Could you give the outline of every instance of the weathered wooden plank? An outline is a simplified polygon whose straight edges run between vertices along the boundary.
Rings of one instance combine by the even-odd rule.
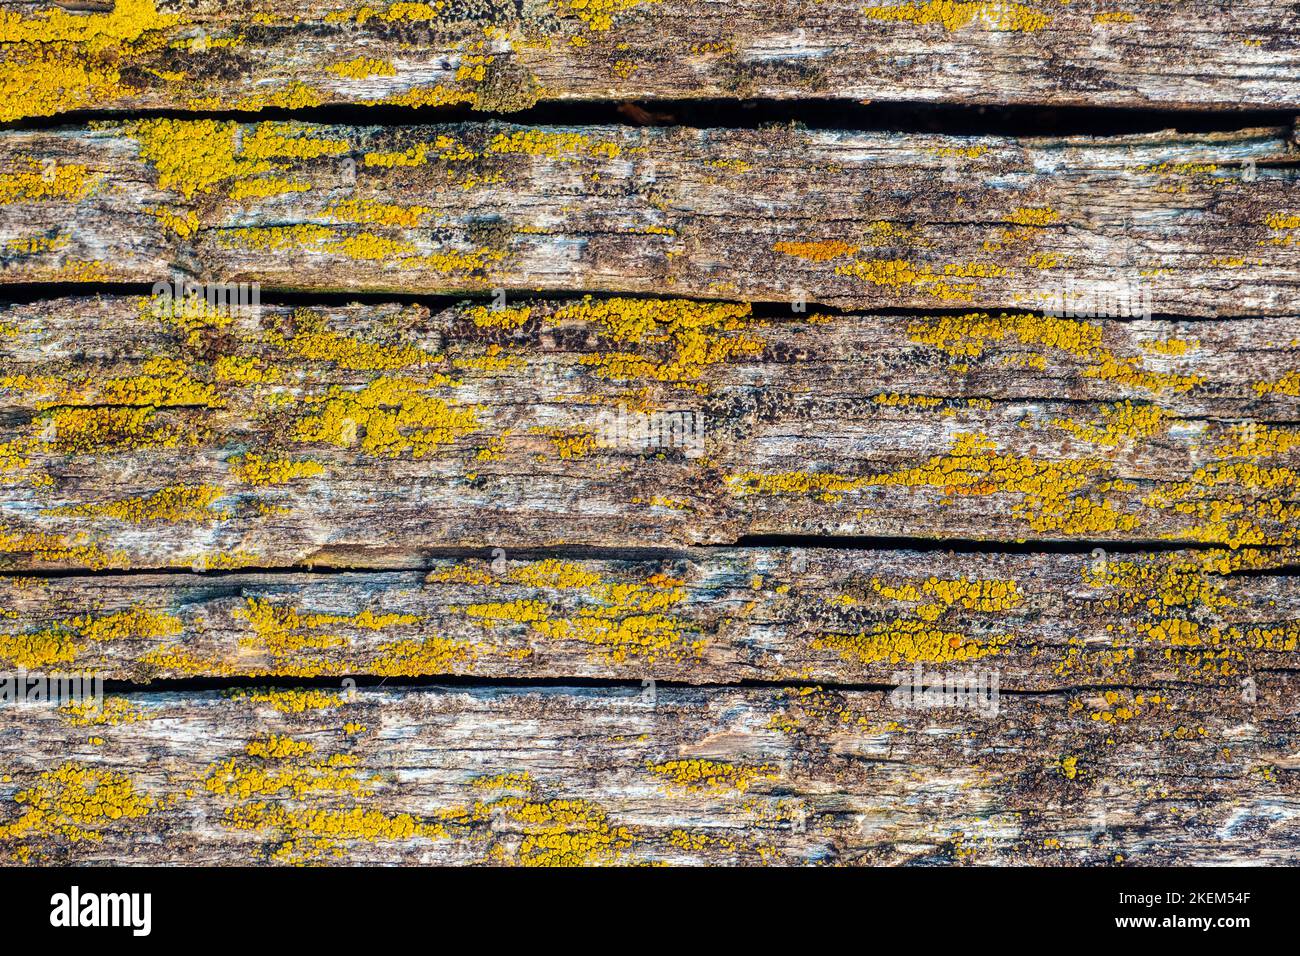
[[[998,698],[996,711],[904,706],[882,693],[786,689],[450,689],[143,694],[114,698],[103,712],[29,704],[9,708],[0,745],[0,845],[7,859],[28,863],[497,863],[527,865],[659,863],[923,863],[1206,864],[1294,862],[1300,845],[1295,677],[1262,677],[1257,697],[1160,688]]]
[[[0,120],[85,109],[259,109],[329,104],[468,105],[487,110],[517,110],[544,99],[755,97],[1190,107],[1300,106],[1300,35],[1292,4],[1278,0],[1228,4],[1150,0],[1003,3],[834,0],[800,3],[629,0],[462,4],[393,2],[357,6],[331,0],[298,3],[270,0],[234,5],[213,0],[123,0],[78,4],[38,0],[5,0],[0,28],[0,77],[5,93]]]
[[[1269,315],[1294,313],[1300,185],[1287,130],[1060,139],[971,138],[773,128],[757,130],[605,127],[541,128],[489,124],[370,128],[158,119],[89,130],[10,132],[0,136],[0,231],[7,282],[113,280],[153,282],[177,275],[294,288],[441,292],[490,289],[664,293],[754,301],[812,302],[855,307],[1019,307],[1087,314]]]
[[[1240,689],[1268,670],[1294,669],[1300,644],[1300,579],[1283,573],[1243,577],[1239,574],[1296,558],[1249,551],[1116,554],[970,554],[742,548],[595,559],[514,557],[433,561],[428,571],[321,574],[143,575],[0,579],[0,669],[72,671],[137,682],[192,676],[427,676],[453,674],[483,677],[647,679],[700,683],[795,680],[842,684],[892,684],[917,665],[938,674],[996,673],[1001,689],[1068,689],[1083,685],[1202,684]]]
[[[371,566],[419,567],[436,547],[637,546],[732,542],[753,534],[824,534],[1001,540],[1170,541],[1269,547],[1297,545],[1299,322],[1293,318],[1246,322],[1077,320],[995,314],[925,316],[801,315],[761,320],[746,306],[673,300],[621,299],[454,306],[433,314],[420,306],[218,308],[163,297],[62,300],[12,306],[0,313],[0,451],[5,493],[0,499],[0,548],[7,568]]]

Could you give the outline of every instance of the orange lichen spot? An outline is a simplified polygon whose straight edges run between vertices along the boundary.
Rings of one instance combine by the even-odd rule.
[[[341,221],[362,224],[373,224],[414,228],[418,227],[423,217],[433,211],[430,207],[389,204],[367,199],[350,199],[333,204],[326,210],[326,214]]]
[[[856,245],[834,240],[826,241],[810,241],[800,242],[786,241],[778,242],[773,245],[773,250],[791,256],[818,262],[822,262],[856,253],[860,247]]]

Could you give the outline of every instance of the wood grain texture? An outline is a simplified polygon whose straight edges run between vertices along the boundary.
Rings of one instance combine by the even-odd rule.
[[[210,308],[197,299],[118,297],[17,304],[0,313],[0,431],[5,494],[0,502],[0,548],[7,568],[418,566],[437,548],[723,544],[761,533],[998,540],[1183,541],[1238,548],[1295,546],[1300,435],[1296,427],[1297,319],[1188,323],[1049,319],[1028,314],[885,316],[811,314],[760,319],[745,306],[662,299],[610,299],[451,306],[435,313],[419,306]]]
[[[0,229],[7,282],[113,280],[151,283],[180,275],[207,281],[257,281],[272,288],[453,292],[491,290],[663,293],[753,301],[814,302],[848,307],[1029,308],[1081,314],[1283,315],[1295,313],[1299,188],[1289,130],[1062,139],[973,138],[772,128],[759,130],[518,127],[495,123],[418,127],[340,127],[160,119],[87,130],[8,132],[0,136]]]
[[[755,548],[599,558],[541,558],[500,553],[493,559],[439,559],[427,571],[275,574],[82,576],[0,580],[0,668],[72,671],[137,682],[189,677],[462,676],[520,679],[666,680],[696,684],[783,681],[889,685],[916,666],[941,675],[996,669],[1002,690],[1059,690],[1082,686],[1177,684],[1235,688],[1270,671],[1295,669],[1300,638],[1300,583],[1284,566],[1297,555],[1251,551],[1096,554],[971,554]]]
[[[0,120],[92,109],[252,110],[329,104],[468,105],[487,110],[517,110],[541,100],[752,97],[1184,107],[1300,107],[1300,35],[1293,4],[1277,0],[1227,4],[1165,0],[999,3],[830,0],[814,3],[699,3],[688,0],[552,0],[358,4],[269,0],[234,5],[213,0],[119,0],[115,3],[56,4],[47,0],[5,0],[0,75],[5,95]]]
[[[749,864],[960,863],[1115,864],[1286,863],[1297,853],[1297,690],[1293,675],[1262,678],[1255,697],[1174,688],[1001,697],[996,718],[961,709],[898,707],[883,692],[804,689],[414,689],[148,694],[115,698],[109,723],[91,724],[83,713],[40,706],[13,708],[0,741],[0,851],[18,862],[237,864],[260,863]]]

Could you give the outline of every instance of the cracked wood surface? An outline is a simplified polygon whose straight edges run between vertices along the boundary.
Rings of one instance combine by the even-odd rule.
[[[812,302],[859,308],[1026,308],[1077,314],[1283,315],[1295,312],[1300,193],[1289,130],[1034,139],[817,131],[788,127],[755,130],[521,127],[493,123],[411,127],[353,127],[163,119],[59,131],[7,131],[0,135],[0,220],[5,282],[154,282],[180,276],[294,289],[453,292],[492,290],[659,293],[753,301]]]
[[[1161,541],[1284,548],[1298,543],[1297,319],[1196,322],[1051,319],[1024,313],[912,316],[802,314],[759,318],[746,306],[667,299],[599,299],[491,305],[464,303],[433,312],[415,305],[213,308],[200,299],[160,296],[57,300],[11,306],[0,313],[0,478],[0,547],[5,569],[163,567],[209,569],[306,565],[416,567],[436,548],[725,544],[753,534],[809,534],[987,540]]]
[[[235,5],[214,0],[129,0],[58,4],[44,0],[4,0],[0,25],[0,121],[77,110],[253,110],[338,104],[420,106],[468,105],[481,110],[514,111],[544,100],[718,98],[843,99],[917,102],[1162,107],[1300,107],[1300,33],[1293,3],[1273,0],[1226,4],[1148,0],[1010,3],[829,1],[778,3],[755,0],[703,3],[686,0],[552,0],[358,4],[269,0]]]
[[[882,692],[776,688],[394,689],[144,693],[110,697],[97,723],[76,709],[11,705],[0,742],[0,844],[10,857],[30,863],[499,863],[529,865],[630,863],[931,864],[974,863],[1101,864],[1287,863],[1300,847],[1295,677],[1266,674],[1250,697],[1182,688],[1086,689],[1041,696],[1001,696],[996,716],[971,710],[917,709]]]
[[[172,574],[0,579],[0,668],[57,669],[140,683],[169,678],[378,676],[395,679],[442,673],[483,678],[653,680],[717,685],[752,680],[891,686],[916,667],[945,676],[996,667],[1002,690],[1169,684],[1238,688],[1270,671],[1294,669],[1300,634],[1300,588],[1282,563],[1297,556],[1245,551],[1104,554],[963,554],[898,551],[834,551],[757,547],[600,558],[543,558],[500,553],[493,559],[439,559],[427,571],[210,575]]]

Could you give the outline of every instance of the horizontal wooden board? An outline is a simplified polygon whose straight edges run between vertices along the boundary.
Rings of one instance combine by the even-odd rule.
[[[1008,690],[1167,683],[1237,687],[1269,670],[1295,669],[1300,641],[1300,580],[1277,566],[1296,554],[1210,552],[1058,554],[980,554],[813,550],[756,547],[596,558],[544,558],[500,552],[484,559],[438,559],[425,571],[201,575],[115,575],[0,579],[0,670],[72,671],[137,682],[171,678],[234,676],[314,677],[364,675],[398,678],[444,675],[521,679],[665,680],[703,684],[790,680],[845,684],[891,684],[916,667],[946,675],[982,668]]]
[[[497,123],[375,128],[150,119],[87,130],[11,131],[0,136],[0,242],[4,282],[160,281],[180,276],[208,281],[254,281],[280,288],[448,292],[493,290],[644,293],[871,308],[1027,308],[1081,315],[1274,315],[1295,313],[1300,202],[1295,152],[1286,129],[1051,140],[813,131],[790,126],[757,130],[607,127],[524,127]]]
[[[439,547],[630,546],[731,543],[748,534],[813,534],[950,539],[1192,542],[1236,547],[1297,545],[1299,320],[1188,322],[1051,319],[1026,313],[894,316],[807,314],[758,318],[748,306],[663,299],[596,299],[455,305],[436,312],[414,305],[210,307],[205,301],[162,296],[56,300],[10,306],[0,313],[0,548],[7,568],[417,566]]]
[[[48,0],[5,0],[0,73],[6,94],[0,120],[92,109],[254,110],[332,104],[467,105],[506,112],[544,100],[753,97],[1185,107],[1300,106],[1300,34],[1292,4],[1278,0],[1228,4],[1150,0],[1008,3],[834,0],[794,4],[676,0],[550,0],[525,3],[383,2],[363,5],[331,0],[265,0],[235,5],[214,0],[125,0],[77,3]]]
[[[1300,848],[1295,677],[1262,677],[1254,697],[1160,688],[997,698],[996,711],[923,707],[879,693],[790,688],[254,690],[121,696],[92,711],[35,704],[9,707],[0,746],[0,851],[10,861],[143,864],[353,863],[558,865],[575,864],[1156,864],[1287,863]]]

